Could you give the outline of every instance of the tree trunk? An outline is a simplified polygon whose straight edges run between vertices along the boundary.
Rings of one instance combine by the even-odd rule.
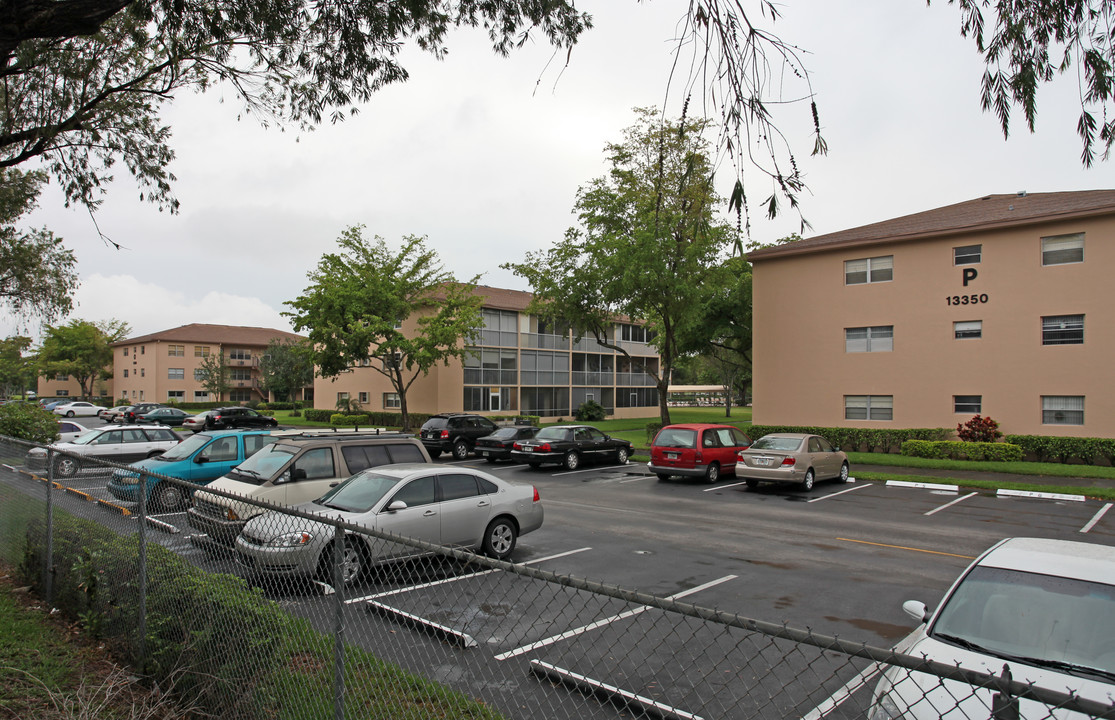
[[[668,389],[669,383],[667,374],[663,373],[663,377],[657,381],[657,386],[659,397],[660,421],[663,426],[671,424],[668,402]]]

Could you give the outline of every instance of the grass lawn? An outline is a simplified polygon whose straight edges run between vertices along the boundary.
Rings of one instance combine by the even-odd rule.
[[[976,473],[985,472],[992,472],[1034,476],[1109,479],[1115,480],[1115,467],[1072,464],[1027,462],[985,462],[944,460],[909,457],[895,454],[877,453],[848,453],[850,463],[855,466],[878,465],[924,469],[944,470]]]

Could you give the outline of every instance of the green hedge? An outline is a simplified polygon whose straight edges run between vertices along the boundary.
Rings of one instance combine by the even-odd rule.
[[[1106,460],[1108,464],[1115,465],[1115,439],[1021,435],[1006,435],[1006,442],[1020,446],[1026,454],[1031,456],[1040,462],[1055,461],[1068,463],[1074,460],[1091,465],[1100,459]]]
[[[340,413],[335,413],[330,418],[330,424],[339,427],[371,427],[372,423],[368,414],[360,414],[352,415]]]
[[[924,428],[902,429],[792,426],[753,425],[742,428],[753,441],[765,435],[773,433],[808,433],[822,436],[835,446],[845,451],[890,453],[900,451],[903,444],[908,440],[945,441],[952,436],[953,430],[945,428]]]
[[[901,455],[924,458],[981,461],[1015,462],[1023,460],[1024,454],[1022,448],[1017,445],[1005,443],[945,441],[906,440],[901,447]]]

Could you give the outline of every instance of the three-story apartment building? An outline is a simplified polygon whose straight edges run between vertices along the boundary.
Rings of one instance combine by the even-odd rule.
[[[1115,351],[1115,288],[1109,276],[1115,264],[1115,190],[1097,191],[993,195],[929,211],[753,252],[754,366],[753,420],[758,424],[875,427],[953,427],[977,414],[995,418],[1004,433],[1115,437],[1115,395],[1109,374]]]

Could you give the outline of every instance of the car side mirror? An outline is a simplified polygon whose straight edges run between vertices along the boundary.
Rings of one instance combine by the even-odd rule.
[[[194,463],[199,464],[203,464],[208,462],[209,458],[207,456],[199,455],[194,458]]]
[[[294,481],[303,480],[307,478],[307,473],[305,469],[299,468],[293,468],[291,471],[291,480]]]
[[[924,603],[916,600],[910,600],[903,603],[902,608],[904,612],[912,618],[922,623],[928,622],[928,614],[927,609]]]
[[[404,501],[396,500],[391,502],[387,508],[388,512],[394,512],[406,509],[408,506]]]

